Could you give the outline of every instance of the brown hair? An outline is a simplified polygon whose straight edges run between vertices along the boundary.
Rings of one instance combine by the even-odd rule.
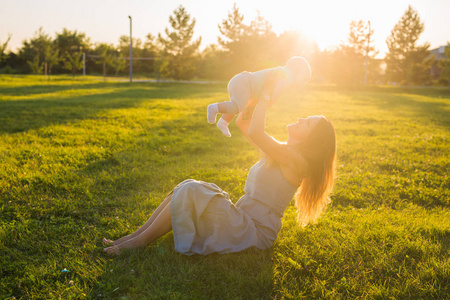
[[[317,219],[330,201],[328,195],[331,191],[333,186],[336,152],[336,141],[335,130],[330,120],[321,115],[321,119],[302,143],[296,147],[307,163],[306,176],[302,181],[300,187],[295,196],[295,202],[298,212],[298,220],[303,226],[308,223]]]

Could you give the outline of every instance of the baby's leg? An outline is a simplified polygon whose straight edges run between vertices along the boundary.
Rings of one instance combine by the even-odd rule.
[[[207,110],[207,119],[210,124],[214,124],[216,121],[216,116],[219,112],[218,107],[219,107],[219,103],[216,103],[208,105]]]
[[[231,134],[228,128],[229,123],[231,122],[235,115],[226,113],[222,115],[220,119],[217,123],[217,127],[221,130],[224,135],[228,137],[231,137]]]
[[[237,113],[239,110],[238,106],[234,103],[230,101],[212,104],[208,106],[208,123],[214,123],[216,118],[216,113],[224,113],[220,119],[217,124],[217,126],[225,136],[230,137],[232,136],[228,128],[228,125]]]
[[[221,119],[222,119],[228,123],[230,123],[233,119],[235,116],[235,114],[230,114],[224,113],[223,115],[222,113]]]
[[[236,115],[239,111],[239,107],[234,103],[230,101],[227,101],[223,102],[211,104],[210,104],[207,109],[207,116],[208,122],[212,124],[215,123],[217,113],[221,113],[225,114],[229,114],[232,116],[227,118],[231,121],[235,114]]]
[[[230,81],[228,85],[228,90],[230,101],[213,104],[208,107],[208,120],[211,124],[215,122],[215,118],[217,113],[223,113],[222,117],[217,124],[217,126],[222,132],[225,136],[230,137],[231,135],[228,129],[228,125],[234,117],[236,115],[244,109],[247,103],[250,98],[253,83],[251,74],[247,72],[243,72],[233,77]]]

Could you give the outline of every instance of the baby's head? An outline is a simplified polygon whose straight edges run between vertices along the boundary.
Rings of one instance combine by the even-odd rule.
[[[292,80],[292,84],[296,86],[302,86],[306,83],[311,79],[311,69],[309,64],[306,59],[302,57],[294,56],[289,59],[286,64],[286,68],[290,71],[293,77]]]

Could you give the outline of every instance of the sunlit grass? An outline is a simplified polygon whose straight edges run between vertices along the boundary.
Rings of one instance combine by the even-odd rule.
[[[182,180],[192,178],[216,183],[236,201],[242,194],[248,169],[260,158],[232,123],[230,128],[234,137],[225,139],[214,126],[206,122],[205,108],[208,104],[226,99],[226,84],[208,85],[103,82],[90,78],[53,77],[50,81],[35,76],[0,76],[0,278],[0,298],[107,298],[140,299],[144,298],[217,299],[319,298],[338,299],[358,298],[443,299],[450,297],[450,225],[449,164],[450,92],[445,89],[411,89],[389,88],[349,89],[327,87],[310,87],[299,93],[289,92],[270,110],[267,122],[268,131],[280,140],[287,138],[285,125],[307,115],[324,114],[334,122],[338,138],[337,176],[332,205],[318,223],[301,229],[295,222],[295,211],[291,206],[286,213],[282,232],[273,248],[266,251],[249,250],[239,254],[186,257],[173,252],[173,235],[169,234],[145,250],[129,251],[114,259],[102,254],[101,237],[117,238],[134,230],[143,223],[171,189]]]

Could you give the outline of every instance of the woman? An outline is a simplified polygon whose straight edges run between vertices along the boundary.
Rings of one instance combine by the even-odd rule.
[[[237,252],[252,247],[263,249],[271,247],[282,227],[281,219],[294,194],[299,222],[303,225],[317,218],[328,203],[328,195],[333,185],[334,165],[336,154],[336,143],[334,127],[328,119],[322,116],[312,116],[287,126],[288,132],[288,139],[286,143],[280,143],[264,132],[266,113],[270,98],[266,96],[261,98],[254,107],[252,103],[242,112],[237,121],[239,127],[246,135],[252,143],[265,153],[264,157],[250,169],[245,186],[245,195],[234,205],[229,199],[228,195],[214,184],[190,179],[180,183],[159,206],[145,224],[134,233],[114,241],[104,239],[104,243],[110,243],[110,247],[103,249],[108,254],[120,254],[120,249],[144,247],[173,229],[176,251],[188,255],[194,254],[225,253]]]

